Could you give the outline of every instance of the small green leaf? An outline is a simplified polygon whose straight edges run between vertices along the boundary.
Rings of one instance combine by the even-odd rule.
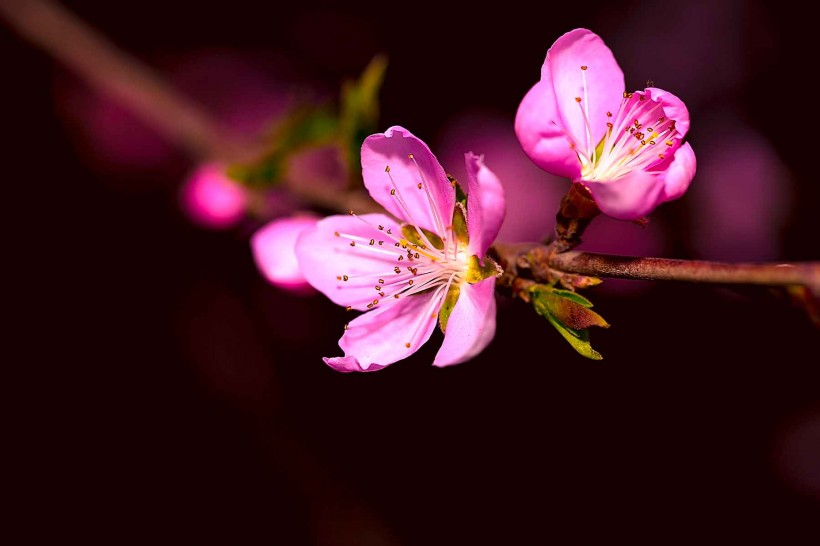
[[[569,298],[547,293],[541,296],[543,301],[549,309],[551,315],[562,323],[575,330],[582,330],[594,326],[608,328],[609,324],[597,313],[593,311],[588,307],[577,303]]]
[[[595,326],[606,328],[610,325],[597,313],[591,310],[592,303],[584,297],[574,292],[556,288],[548,285],[536,284],[529,288],[530,300],[537,313],[545,317],[573,347],[580,354],[588,358],[596,360],[602,359],[601,355],[590,346],[588,327]]]
[[[557,296],[568,299],[576,303],[585,307],[590,308],[594,305],[586,298],[578,293],[567,290],[553,288],[552,293]]]
[[[549,314],[546,317],[549,321],[580,355],[593,360],[602,360],[603,356],[592,348],[589,339],[589,335],[586,330],[578,331],[570,328],[562,324]]]
[[[338,133],[338,121],[326,106],[296,108],[272,127],[267,137],[267,150],[253,162],[230,165],[227,170],[228,176],[239,182],[252,187],[272,187],[281,182],[288,169],[288,161],[295,153],[307,147],[324,145],[334,142]]]
[[[387,66],[387,58],[383,55],[378,55],[371,60],[357,81],[346,82],[342,89],[340,108],[340,137],[342,146],[346,151],[345,155],[348,163],[349,171],[358,181],[360,169],[360,156],[361,146],[365,138],[376,131],[379,115],[379,102],[378,97],[384,78]]]

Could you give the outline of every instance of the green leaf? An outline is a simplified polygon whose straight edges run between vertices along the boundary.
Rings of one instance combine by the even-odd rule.
[[[338,137],[338,120],[327,106],[321,105],[295,109],[271,128],[267,137],[267,150],[253,162],[230,165],[227,170],[228,176],[239,182],[252,187],[272,187],[281,182],[288,169],[288,161],[297,152],[305,148],[333,143]]]
[[[548,313],[545,316],[564,338],[578,353],[587,358],[594,360],[602,360],[603,356],[592,348],[589,339],[589,335],[587,330],[578,331],[570,328],[561,323]]]
[[[591,310],[592,304],[588,299],[574,292],[557,288],[547,285],[538,284],[531,286],[528,290],[531,302],[537,313],[545,317],[550,322],[578,353],[590,359],[601,360],[602,356],[590,346],[588,327],[593,326],[608,328],[609,324],[597,313]]]
[[[379,115],[379,94],[388,64],[386,56],[378,55],[371,60],[357,81],[347,81],[342,88],[339,119],[341,144],[345,150],[350,173],[358,178],[360,170],[360,158],[361,146],[365,138],[376,131]]]
[[[562,289],[552,288],[552,293],[556,295],[570,300],[578,304],[588,308],[591,308],[593,305],[588,299],[578,293],[567,290]]]

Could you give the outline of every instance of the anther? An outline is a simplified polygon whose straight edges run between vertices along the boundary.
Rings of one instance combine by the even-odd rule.
[[[417,185],[418,189],[422,189],[423,186],[422,183],[418,183]]]
[[[580,103],[582,101],[581,97],[575,97],[575,101],[578,103]]]
[[[385,297],[385,293],[383,292],[379,292],[380,297]]]
[[[351,247],[355,247],[355,241],[350,241],[350,243],[349,243]]]
[[[346,331],[349,330],[349,324],[345,324],[344,326],[344,330]]]
[[[354,215],[354,211],[353,210],[349,210],[349,215],[353,216]]]
[[[607,111],[606,114],[607,117],[612,117],[612,113],[609,111]]]
[[[371,239],[369,243],[370,246],[373,246],[375,243],[375,239]]]
[[[394,298],[397,299],[399,299],[399,295],[397,292],[395,295],[394,293]]]
[[[384,284],[385,281],[382,279],[380,279],[378,280],[379,284]]]
[[[346,308],[346,312],[347,310],[348,312],[352,310],[352,306],[347,306]]]
[[[340,233],[337,231],[335,231],[334,234],[337,238],[338,237],[340,236]]]
[[[582,71],[583,69],[584,71],[588,69],[588,66],[584,65],[583,65],[580,67]]]
[[[399,267],[397,266],[394,267],[394,271],[396,274],[400,274],[401,271]]]
[[[405,347],[408,348],[410,348],[411,344],[408,342],[409,343],[405,343]]]
[[[345,280],[345,282],[349,280],[349,276],[347,275],[343,275],[342,278],[344,282]]]
[[[385,167],[385,172],[389,173],[390,171],[390,169],[389,165]]]
[[[414,256],[417,260],[418,259],[420,258],[420,254],[419,253],[415,253]]]
[[[380,292],[382,287],[378,285],[377,286],[376,284],[375,289],[378,293],[379,290]]]
[[[372,303],[374,306],[377,305],[378,305],[379,301],[378,299],[374,299]]]
[[[390,194],[391,196],[395,196],[396,194],[396,193],[395,189],[391,189]]]
[[[384,230],[384,226],[380,225],[378,227],[379,230]]]
[[[400,245],[401,244],[397,242],[395,243],[394,244],[395,247],[399,247]]]
[[[399,262],[400,261],[404,259],[404,256],[400,255],[398,258]]]
[[[385,241],[381,240],[379,242],[378,240],[378,245],[381,246],[382,246],[384,242]]]
[[[414,282],[411,278],[408,283],[408,285],[412,286],[414,283]]]
[[[392,234],[392,233],[391,229],[387,229],[386,233],[388,234]]]
[[[366,307],[369,309],[372,309],[373,307],[373,303],[368,303]]]
[[[411,153],[412,154],[408,154],[408,159],[412,159],[410,160],[414,159],[414,155]]]

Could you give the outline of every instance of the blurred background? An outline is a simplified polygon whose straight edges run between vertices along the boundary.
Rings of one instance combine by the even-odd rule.
[[[10,323],[5,369],[31,386],[7,415],[23,464],[9,469],[23,486],[12,503],[29,517],[28,537],[83,536],[89,543],[163,539],[241,544],[343,545],[592,543],[604,540],[663,543],[673,540],[816,544],[820,536],[820,373],[817,332],[801,310],[766,290],[608,281],[587,293],[613,327],[591,334],[605,361],[592,363],[577,355],[549,325],[521,302],[500,300],[497,339],[470,363],[442,370],[431,367],[438,337],[409,359],[375,374],[342,375],[326,367],[320,357],[341,354],[336,344],[348,316],[323,296],[274,288],[257,270],[247,240],[265,219],[304,205],[281,195],[250,204],[226,190],[239,210],[200,215],[187,195],[198,161],[0,24],[6,244]],[[747,0],[661,4],[646,1],[520,4],[511,1],[488,9],[440,2],[273,3],[236,0],[229,3],[82,0],[63,3],[120,47],[154,68],[184,94],[237,133],[251,134],[287,111],[294,97],[331,98],[379,52],[389,56],[379,127],[402,124],[430,144],[447,169],[459,176],[465,151],[481,152],[506,185],[511,212],[501,238],[534,241],[548,232],[565,185],[530,165],[516,144],[511,124],[519,101],[536,80],[547,49],[560,34],[582,25],[600,34],[615,53],[631,89],[650,81],[681,96],[690,108],[699,172],[688,195],[657,210],[647,228],[602,219],[594,221],[582,249],[613,253],[735,260],[818,260],[818,190],[810,81],[819,50],[810,18],[784,1],[770,4]],[[308,158],[305,168],[335,172],[332,160]]]

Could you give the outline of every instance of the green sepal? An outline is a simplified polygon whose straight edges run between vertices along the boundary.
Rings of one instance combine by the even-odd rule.
[[[549,321],[580,355],[595,360],[600,360],[604,357],[591,347],[588,328],[593,326],[608,328],[609,324],[597,313],[591,310],[592,304],[588,299],[572,291],[555,288],[549,285],[535,284],[528,289],[529,298],[536,312],[549,320]]]
[[[469,244],[469,236],[467,228],[466,213],[466,206],[459,201],[456,201],[454,209],[452,224],[454,234],[460,246],[465,247]]]
[[[455,306],[460,294],[460,285],[454,283],[450,287],[447,294],[444,299],[439,315],[439,322],[440,328],[443,333],[446,333],[446,329],[449,318]]]
[[[421,238],[415,228],[409,224],[404,224],[401,226],[402,234],[406,240],[419,248],[426,248],[426,244]],[[444,250],[444,244],[440,237],[431,231],[421,228],[419,228],[427,239],[437,250]]]
[[[483,280],[493,277],[499,277],[503,274],[503,270],[491,257],[484,257],[484,265],[481,265],[479,258],[474,255],[469,258],[468,265],[464,278],[468,283],[475,284]]]

